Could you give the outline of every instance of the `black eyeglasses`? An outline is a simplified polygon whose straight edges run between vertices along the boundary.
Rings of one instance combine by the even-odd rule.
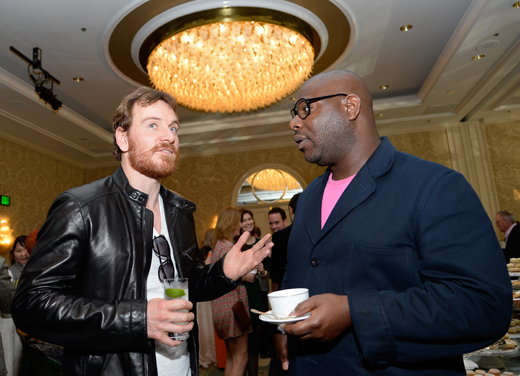
[[[168,243],[164,235],[160,235],[155,237],[153,241],[153,249],[155,253],[159,258],[161,262],[160,266],[158,270],[158,276],[161,283],[166,279],[170,279],[174,278],[174,268],[172,260],[170,254],[170,248]],[[162,258],[166,259],[163,262]]]
[[[296,103],[293,109],[289,110],[293,119],[297,114],[302,120],[310,115],[310,104],[321,100],[334,97],[344,95],[342,96],[347,96],[350,94],[342,93],[337,94],[325,96],[313,98],[308,99],[304,98],[299,99]]]

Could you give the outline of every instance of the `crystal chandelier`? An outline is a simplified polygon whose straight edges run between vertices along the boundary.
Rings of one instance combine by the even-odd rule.
[[[175,34],[162,41],[153,49],[148,58],[147,69],[150,80],[157,89],[171,93],[180,104],[191,109],[209,112],[235,112],[255,110],[273,104],[298,89],[310,75],[314,61],[314,49],[311,43],[301,34],[289,28],[271,22],[247,21],[220,22],[194,27]]]

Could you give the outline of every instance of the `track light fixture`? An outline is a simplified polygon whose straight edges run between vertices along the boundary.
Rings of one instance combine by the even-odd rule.
[[[30,79],[34,83],[36,92],[43,101],[51,106],[54,111],[58,111],[62,106],[62,102],[57,99],[56,95],[53,94],[53,84],[55,83],[59,85],[60,81],[55,78],[47,71],[42,68],[41,63],[42,50],[37,47],[33,48],[33,59],[31,60],[16,49],[10,45],[10,50],[22,59],[28,63],[28,74]]]

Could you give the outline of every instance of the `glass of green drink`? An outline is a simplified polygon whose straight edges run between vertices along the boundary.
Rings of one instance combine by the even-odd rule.
[[[189,300],[188,289],[188,278],[176,278],[169,279],[164,279],[164,299],[169,300],[178,299]],[[175,340],[185,340],[189,338],[189,331],[184,333],[169,333],[169,337]],[[189,322],[174,322],[174,324],[183,325],[187,325]],[[184,312],[186,313],[190,311],[182,309],[184,310],[179,310],[176,312]]]

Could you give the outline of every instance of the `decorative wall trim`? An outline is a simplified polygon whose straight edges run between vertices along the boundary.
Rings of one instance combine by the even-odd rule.
[[[495,216],[499,209],[498,199],[492,167],[487,144],[484,126],[478,122],[468,122],[451,125],[446,128],[451,156],[453,168],[463,174],[475,190],[491,220],[495,221]]]

